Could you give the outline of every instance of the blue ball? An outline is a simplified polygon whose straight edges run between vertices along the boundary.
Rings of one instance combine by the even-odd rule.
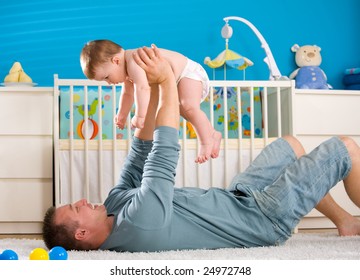
[[[16,252],[12,250],[4,250],[2,254],[0,256],[0,260],[18,260],[18,256]]]
[[[49,252],[49,256],[50,260],[67,260],[68,258],[68,254],[66,250],[63,247],[59,246],[55,246],[57,247],[53,247]]]

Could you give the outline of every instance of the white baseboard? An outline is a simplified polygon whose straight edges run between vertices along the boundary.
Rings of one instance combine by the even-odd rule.
[[[0,234],[41,234],[42,232],[42,223],[40,222],[0,222]]]

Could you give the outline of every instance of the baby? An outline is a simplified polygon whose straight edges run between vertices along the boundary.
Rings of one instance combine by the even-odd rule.
[[[115,122],[120,129],[124,129],[127,117],[135,101],[135,115],[131,120],[132,127],[143,128],[145,116],[150,98],[150,87],[146,77],[145,71],[134,61],[133,56],[135,49],[125,50],[119,45],[109,40],[95,40],[87,43],[83,48],[80,57],[80,61],[83,72],[87,78],[101,81],[105,81],[111,84],[123,83],[122,91],[119,103],[119,107]],[[162,56],[167,59],[171,66],[177,82],[180,106],[180,112],[183,117],[193,125],[200,142],[200,149],[195,162],[198,163],[203,163],[212,158],[218,157],[220,148],[221,138],[221,133],[215,130],[208,119],[206,115],[200,108],[200,104],[208,94],[209,90],[209,79],[206,72],[201,65],[189,59],[180,53],[164,49],[159,49]]]

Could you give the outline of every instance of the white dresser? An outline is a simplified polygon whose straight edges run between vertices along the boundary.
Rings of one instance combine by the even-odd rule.
[[[360,91],[338,90],[303,90],[295,89],[291,92],[287,90],[281,91],[281,122],[276,118],[271,119],[270,117],[278,104],[276,94],[269,94],[269,122],[270,124],[269,133],[275,136],[278,132],[279,123],[280,123],[282,135],[291,134],[299,139],[308,153],[321,142],[335,135],[352,136],[360,146]],[[318,211],[314,209],[299,223],[299,228],[331,228],[335,226]],[[338,204],[355,216],[360,216],[360,209],[352,203],[346,194],[342,183],[340,183],[331,190],[332,196]]]
[[[0,234],[11,233],[41,233],[42,221],[45,212],[53,203],[53,87],[0,87]]]

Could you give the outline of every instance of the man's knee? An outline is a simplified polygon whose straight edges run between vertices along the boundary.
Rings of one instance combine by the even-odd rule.
[[[298,139],[293,136],[289,135],[285,135],[287,136],[283,136],[282,138],[287,141],[292,148],[294,152],[298,158],[304,155],[305,153],[305,151],[302,145]]]
[[[351,138],[347,136],[340,136],[339,139],[343,142],[347,149],[351,157],[352,156],[359,156],[360,154],[360,149],[357,143]]]

